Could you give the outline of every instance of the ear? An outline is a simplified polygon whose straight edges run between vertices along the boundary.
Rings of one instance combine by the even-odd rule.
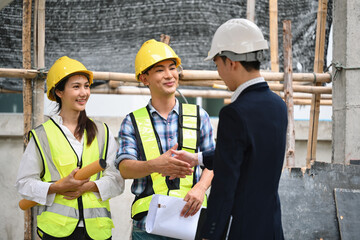
[[[236,70],[237,66],[237,62],[238,64],[239,62],[234,61],[229,58],[225,58],[227,59],[225,60],[229,62],[229,64],[227,64],[230,68],[232,70]]]
[[[232,61],[232,66],[231,64],[232,68],[232,69],[237,70],[240,68],[243,68],[242,64],[238,61]]]
[[[63,91],[61,91],[57,89],[56,88],[54,94],[57,96],[61,99],[63,95]]]
[[[139,80],[146,86],[150,85],[149,84],[149,80],[148,82],[147,75],[146,74],[143,74],[139,75]]]

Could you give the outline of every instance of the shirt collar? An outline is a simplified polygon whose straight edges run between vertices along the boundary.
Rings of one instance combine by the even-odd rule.
[[[54,114],[56,115],[51,116],[51,120],[52,118],[54,122],[60,126],[60,127],[64,132],[67,138],[72,138],[77,141],[78,141],[68,128],[64,125],[63,126],[63,121],[62,117],[58,114]],[[84,133],[81,139],[80,143],[83,144],[84,140]]]
[[[265,82],[265,79],[262,77],[258,77],[245,82],[239,86],[238,87],[234,92],[231,98],[231,102],[234,102],[243,91],[247,88],[258,83]]]
[[[158,112],[153,106],[151,103],[151,99],[150,99],[148,104],[150,113],[150,115],[153,115],[154,111],[155,112],[160,116],[161,116]],[[179,115],[179,102],[177,98],[175,98],[175,100],[176,102],[174,107],[173,108],[170,112],[174,112],[173,111]]]
[[[59,125],[63,125],[63,121],[62,117],[58,114],[56,114],[50,117],[55,121],[53,122],[57,123]]]

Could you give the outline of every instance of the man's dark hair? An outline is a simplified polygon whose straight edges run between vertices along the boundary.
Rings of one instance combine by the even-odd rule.
[[[262,64],[258,61],[247,62],[245,61],[240,61],[240,62],[247,72],[249,72],[253,70],[260,70],[260,65]],[[224,63],[226,62],[226,58],[228,57],[224,56],[220,56]]]
[[[143,71],[141,74],[147,74],[148,76],[148,72],[158,63],[156,63],[152,65]],[[161,61],[169,60],[172,60],[174,62],[175,66],[176,66],[177,63],[175,59],[165,59]]]

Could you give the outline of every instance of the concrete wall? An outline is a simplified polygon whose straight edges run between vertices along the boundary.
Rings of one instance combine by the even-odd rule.
[[[360,46],[358,43],[360,36],[358,25],[360,18],[360,1],[356,0],[334,0],[333,53],[333,61],[343,68],[333,75],[337,77],[333,79],[333,90],[332,94],[333,98],[333,138],[334,146],[333,163],[343,163],[347,164],[352,160],[360,160],[360,150],[359,146],[360,136],[360,125],[358,123],[360,116],[360,86],[359,82],[360,66],[360,57],[359,59]]]
[[[2,165],[0,169],[0,189],[1,193],[0,202],[0,210],[2,214],[0,216],[0,239],[23,239],[23,232],[24,220],[23,211],[18,208],[18,203],[20,197],[14,186],[18,168],[23,152],[23,121],[22,114],[0,114],[0,161]],[[114,221],[115,229],[113,229],[113,240],[123,240],[129,238],[131,230],[130,207],[133,200],[133,196],[130,192],[131,180],[126,180],[126,187],[123,194],[110,200],[112,216]],[[317,156],[317,160],[325,162],[331,162],[331,122],[326,122],[320,121],[319,126]],[[308,121],[295,121],[296,146],[295,153],[297,167],[301,167],[305,166],[308,129]],[[117,118],[112,117],[93,117],[107,123],[112,133],[116,136],[122,120],[121,116]],[[212,119],[212,123],[216,134],[217,124],[217,119]]]

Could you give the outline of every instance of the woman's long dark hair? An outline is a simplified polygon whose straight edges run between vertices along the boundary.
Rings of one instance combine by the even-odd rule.
[[[97,133],[97,128],[94,122],[87,117],[86,112],[84,109],[83,111],[81,111],[79,116],[77,126],[74,134],[76,138],[80,138],[81,139],[84,133],[84,130],[86,130],[87,136],[87,146],[90,146],[94,139]],[[60,112],[62,105],[61,99],[56,95],[55,90],[64,91],[65,85],[68,80],[70,76],[68,76],[62,80],[55,86],[54,95],[58,104],[58,112]],[[84,74],[78,73],[75,75],[83,75],[87,77],[88,79],[88,76]]]

